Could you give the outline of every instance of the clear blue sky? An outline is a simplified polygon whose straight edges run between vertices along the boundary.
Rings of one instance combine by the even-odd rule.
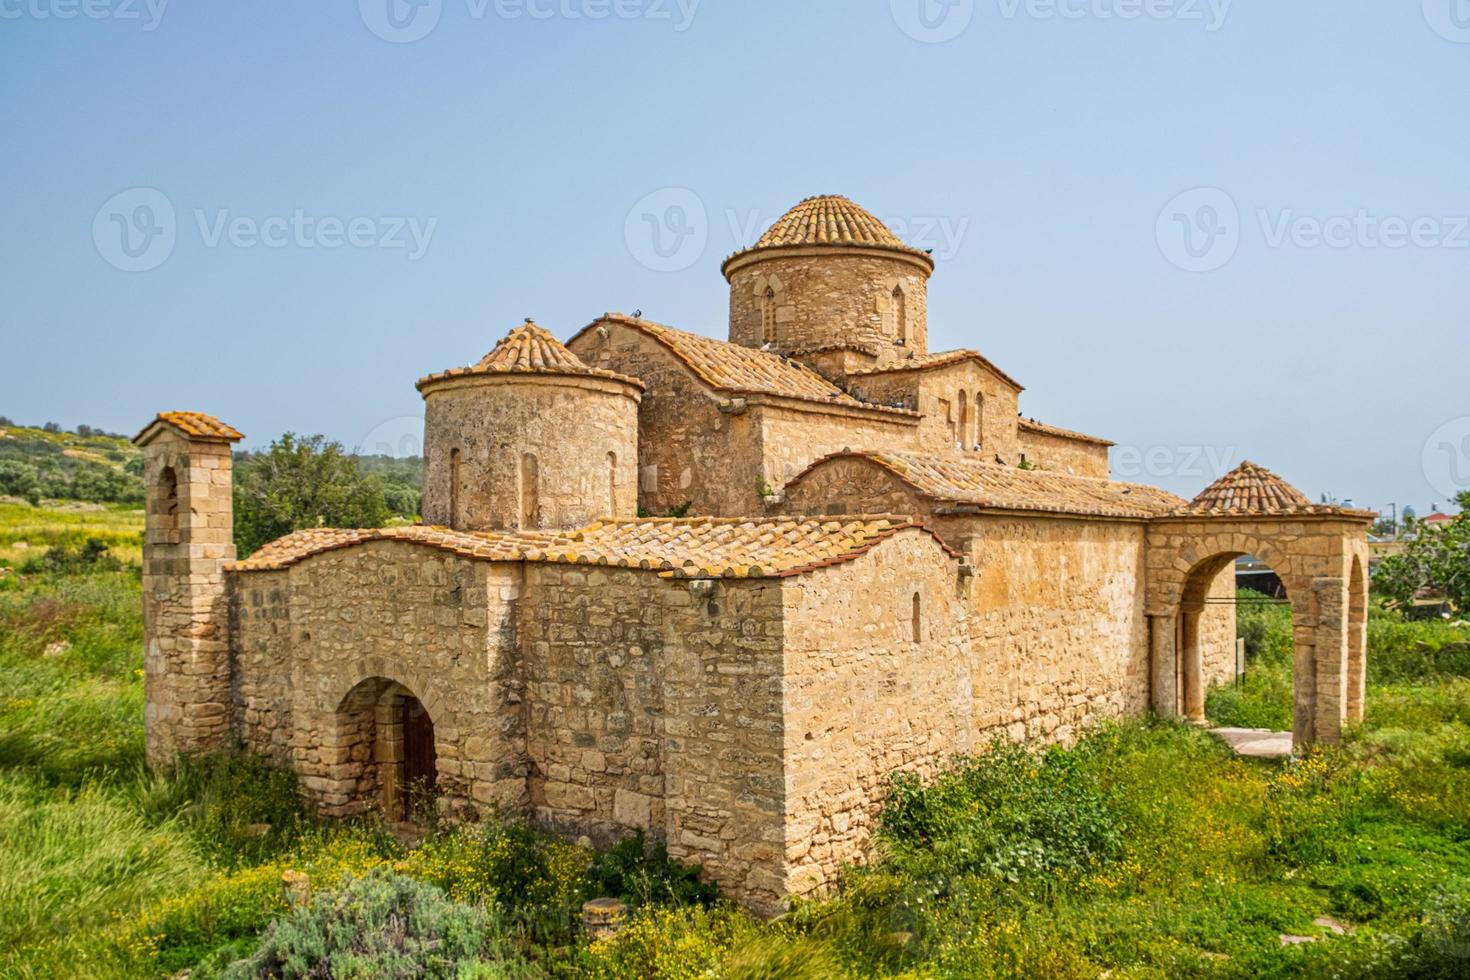
[[[220,415],[262,445],[284,431],[322,432],[351,446],[420,412],[417,376],[474,360],[526,315],[565,338],[605,310],[623,310],[720,337],[726,330],[721,258],[805,195],[846,193],[938,254],[930,308],[933,347],[975,346],[1027,385],[1025,414],[1116,439],[1127,475],[1190,494],[1244,456],[1276,470],[1314,496],[1325,491],[1365,506],[1444,503],[1455,486],[1470,487],[1470,110],[1470,1],[1421,0],[951,0],[861,0],[409,0],[200,2],[150,7],[134,0],[0,0],[0,193],[3,197],[0,414],[133,432],[158,409],[193,408]],[[638,239],[641,200],[652,193],[658,220],[698,232],[668,263]],[[138,188],[154,188],[174,212],[172,250],[155,232],[165,217]],[[688,189],[706,214],[666,212],[672,188]],[[1314,238],[1312,223],[1345,217],[1330,246]],[[1417,242],[1383,247],[1418,219]],[[330,247],[356,218],[360,243]]]

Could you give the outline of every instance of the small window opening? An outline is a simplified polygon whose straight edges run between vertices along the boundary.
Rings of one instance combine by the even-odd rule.
[[[895,286],[891,298],[891,302],[894,324],[894,336],[900,344],[906,345],[909,339],[906,304],[906,296],[900,286]]]
[[[912,636],[913,642],[918,643],[922,642],[921,596],[919,592],[914,592],[912,598]]]
[[[608,517],[617,516],[618,512],[617,487],[617,456],[615,452],[607,452],[608,474]]]
[[[160,490],[160,503],[159,510],[160,524],[163,529],[171,531],[177,529],[179,502],[177,476],[175,470],[171,467],[166,467],[161,471],[159,480]]]
[[[762,335],[765,343],[774,343],[776,339],[776,294],[773,287],[768,286],[765,291],[762,300],[761,314],[762,318]]]
[[[534,454],[526,453],[521,456],[521,488],[520,499],[521,509],[519,526],[523,529],[535,528],[539,526],[539,501],[538,497],[539,481],[539,468],[537,458]]]
[[[452,448],[450,452],[449,483],[449,520],[452,527],[461,527],[460,502],[461,474],[461,451],[457,448]]]

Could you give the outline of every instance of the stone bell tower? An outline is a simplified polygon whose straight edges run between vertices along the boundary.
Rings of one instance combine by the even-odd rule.
[[[210,416],[191,412],[163,412],[133,440],[145,452],[146,524],[143,558],[145,669],[145,716],[147,759],[151,765],[167,765],[178,754],[202,753],[225,747],[229,742],[231,688],[225,564],[234,559],[232,495],[232,445],[243,437],[238,431]]]

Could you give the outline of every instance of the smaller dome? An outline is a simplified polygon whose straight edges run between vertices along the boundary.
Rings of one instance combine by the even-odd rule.
[[[1300,491],[1269,471],[1250,461],[1245,461],[1241,465],[1214,482],[1197,496],[1185,509],[1190,512],[1262,514],[1289,513],[1312,508],[1311,501]]]
[[[830,195],[807,198],[791,209],[765,232],[755,247],[760,248],[779,246],[814,245],[865,245],[896,248],[908,248],[878,218],[846,197]]]
[[[527,374],[583,375],[610,379],[627,383],[643,389],[642,382],[634,378],[589,366],[546,330],[529,319],[512,330],[487,354],[475,364],[469,367],[452,369],[421,378],[416,385],[422,390],[428,384],[453,378],[488,375]]]

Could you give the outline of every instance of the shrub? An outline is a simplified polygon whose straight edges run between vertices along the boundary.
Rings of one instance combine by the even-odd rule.
[[[687,866],[669,858],[664,842],[647,843],[643,832],[639,830],[596,858],[588,871],[591,888],[597,895],[624,899],[636,905],[661,904],[683,905],[690,904],[710,905],[717,898],[718,890],[713,884],[700,882],[700,866]]]
[[[22,572],[26,574],[47,573],[65,575],[81,575],[96,572],[113,572],[122,570],[122,563],[112,554],[106,542],[97,538],[90,538],[79,546],[70,542],[64,542],[48,549],[43,556],[29,561],[22,566]]]
[[[1118,822],[1106,805],[1094,771],[1082,766],[1080,755],[1057,747],[1041,752],[997,739],[986,756],[958,759],[956,766],[926,787],[915,774],[892,777],[879,831],[895,866],[919,878],[978,873],[1014,884],[1054,883],[1058,876],[1090,868],[1116,854],[1121,840]]]
[[[347,880],[338,892],[319,894],[307,905],[273,922],[254,955],[227,968],[222,976],[236,980],[255,977],[306,976],[345,978],[446,977],[489,974],[492,963],[498,976],[530,975],[530,967],[491,925],[483,909],[451,901],[437,888],[380,868],[363,877]]]

